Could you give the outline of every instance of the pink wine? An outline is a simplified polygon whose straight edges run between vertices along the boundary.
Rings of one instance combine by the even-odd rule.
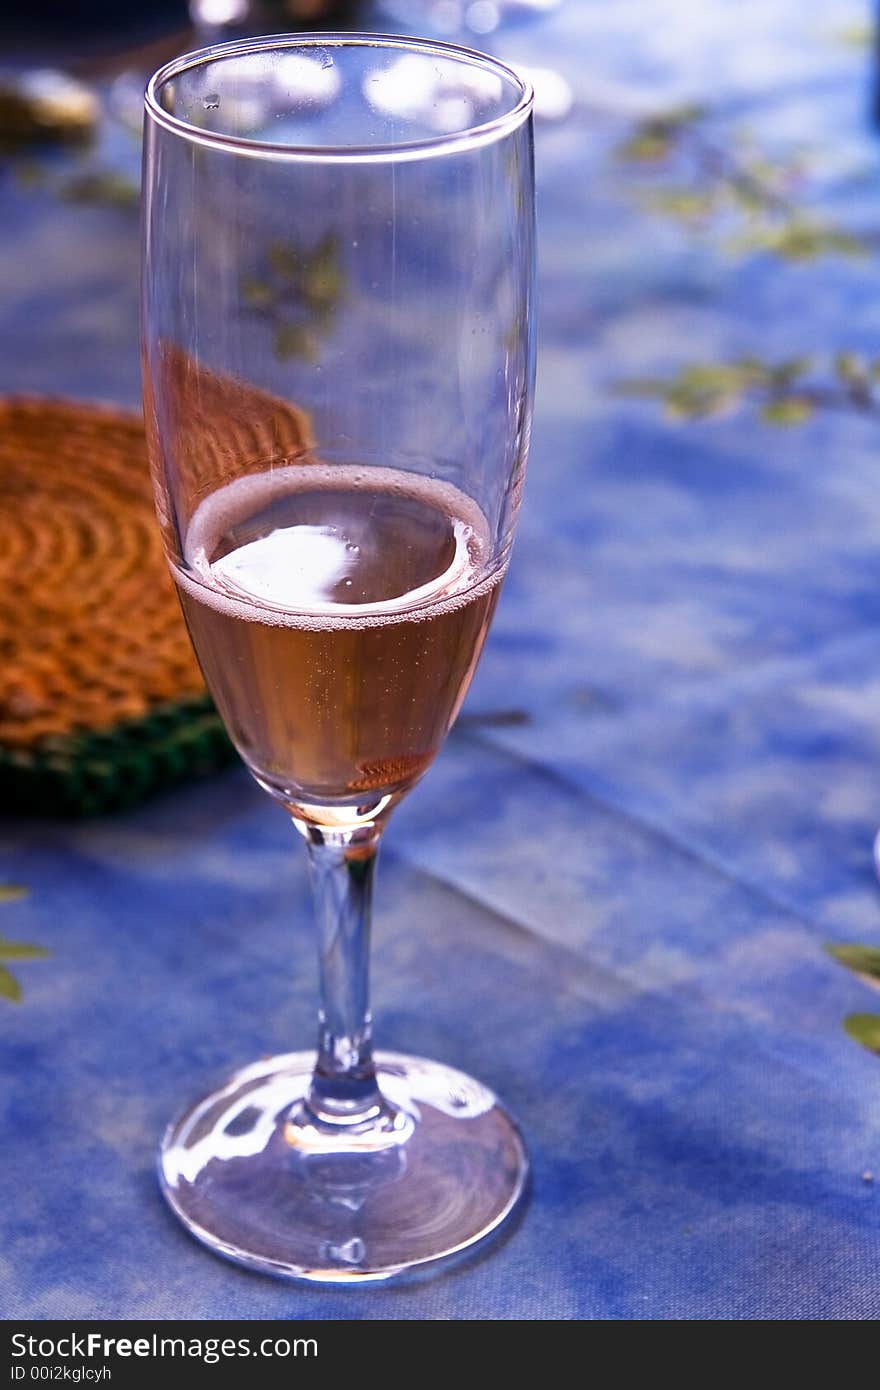
[[[202,671],[234,742],[260,783],[286,802],[314,807],[366,804],[410,787],[428,767],[455,717],[476,665],[497,599],[503,568],[490,569],[491,546],[487,521],[474,502],[450,484],[385,468],[316,464],[284,467],[237,480],[211,494],[194,513],[185,541],[185,567],[175,571],[183,608]]]

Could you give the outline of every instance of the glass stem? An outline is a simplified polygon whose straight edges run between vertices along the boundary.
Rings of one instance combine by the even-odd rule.
[[[377,1122],[386,1110],[378,1087],[372,1053],[369,996],[369,959],[372,889],[380,836],[375,824],[358,830],[337,831],[299,822],[299,827],[306,838],[318,931],[320,997],[317,1059],[307,1106],[319,1123],[344,1126]]]

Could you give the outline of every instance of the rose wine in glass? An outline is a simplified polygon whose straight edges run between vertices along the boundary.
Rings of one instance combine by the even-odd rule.
[[[372,35],[316,34],[245,40],[182,56],[158,71],[147,88],[145,122],[143,304],[144,402],[158,517],[195,652],[230,736],[249,769],[304,839],[314,893],[320,994],[317,1050],[278,1055],[243,1067],[171,1123],[160,1150],[160,1181],[170,1206],[191,1233],[218,1254],[267,1273],[325,1283],[384,1279],[458,1256],[500,1229],[523,1193],[528,1164],[518,1129],[489,1088],[444,1063],[373,1050],[368,978],[371,892],[379,842],[395,805],[429,768],[460,708],[484,643],[509,560],[528,451],[534,368],[531,298],[535,270],[531,93],[523,79],[483,54],[439,43]]]
[[[491,553],[487,523],[475,504],[453,486],[389,469],[336,466],[285,468],[237,481],[211,495],[195,512],[183,549],[188,568],[174,567],[184,612],[208,685],[244,759],[262,786],[292,805],[314,804],[318,821],[322,805],[358,805],[365,795],[398,796],[420,777],[434,757],[460,706],[487,632],[503,572],[485,565]]]

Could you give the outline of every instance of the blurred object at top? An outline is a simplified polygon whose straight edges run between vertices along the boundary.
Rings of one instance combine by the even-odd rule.
[[[100,107],[96,95],[86,86],[63,73],[49,69],[41,69],[18,75],[11,73],[0,75],[0,146],[17,145],[32,141],[37,142],[59,139],[78,141],[89,138],[93,134],[100,115]]]
[[[124,49],[132,49],[164,39],[171,33],[186,30],[188,23],[187,0],[151,0],[150,5],[122,6],[115,0],[79,0],[75,6],[67,0],[37,0],[33,5],[5,5],[0,22],[3,66],[9,71],[12,64],[70,69],[110,58]]]
[[[243,36],[304,29],[346,28],[352,26],[365,7],[357,0],[189,0],[189,12],[200,42],[211,41],[216,42]]]
[[[412,25],[415,19],[422,33],[433,34],[463,43],[467,41],[463,34],[469,33],[471,37],[491,34],[504,23],[533,19],[558,8],[563,0],[414,0],[381,0],[377,7],[382,14],[403,25]]]

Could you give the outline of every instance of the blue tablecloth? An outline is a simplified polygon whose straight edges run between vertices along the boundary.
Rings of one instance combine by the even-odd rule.
[[[544,102],[572,109],[538,128],[542,290],[540,376],[529,487],[510,579],[465,713],[432,774],[395,816],[381,865],[374,976],[380,1042],[448,1060],[488,1081],[521,1117],[535,1166],[532,1199],[515,1231],[484,1259],[411,1287],[312,1290],[271,1282],[219,1262],[188,1239],[163,1206],[154,1177],[155,1142],[170,1114],[239,1063],[311,1042],[315,986],[304,858],[285,819],[238,769],[99,823],[4,823],[2,877],[29,885],[29,898],[2,907],[2,935],[50,947],[51,958],[15,966],[25,1000],[0,1006],[4,1046],[0,1172],[0,1311],[20,1317],[711,1318],[868,1318],[880,1314],[880,1060],[845,1034],[843,1017],[872,1009],[871,992],[823,952],[826,941],[880,943],[880,908],[870,849],[880,818],[880,440],[877,409],[849,354],[880,354],[880,136],[870,122],[873,81],[867,7],[830,0],[702,0],[570,0],[540,20],[488,36],[502,56],[543,68]],[[76,200],[72,157],[9,173],[0,200],[1,388],[136,402],[136,214],[119,190],[137,171],[136,142],[117,125],[91,158],[123,181]],[[806,362],[771,380],[765,365],[805,357]]]

